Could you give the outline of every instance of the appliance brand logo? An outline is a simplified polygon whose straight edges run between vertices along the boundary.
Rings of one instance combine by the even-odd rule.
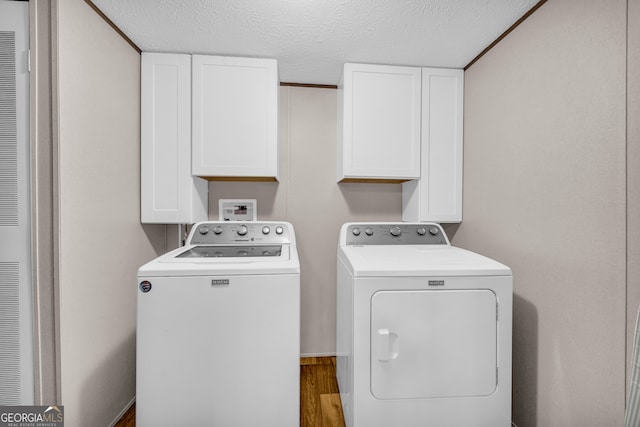
[[[144,293],[148,293],[151,289],[152,288],[152,284],[148,281],[142,281],[139,285],[140,290]]]
[[[211,282],[211,286],[227,286],[230,284],[230,280],[228,279],[212,279]]]
[[[429,280],[428,283],[429,286],[443,286],[445,285],[445,281],[443,280]]]

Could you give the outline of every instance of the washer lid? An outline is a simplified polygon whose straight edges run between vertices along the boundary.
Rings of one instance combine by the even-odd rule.
[[[298,254],[295,246],[287,244],[277,245],[251,245],[189,245],[174,250],[155,259],[139,268],[137,276],[153,277],[235,275],[262,275],[285,274],[299,274],[300,270]]]
[[[508,267],[491,259],[467,250],[450,246],[408,245],[396,246],[339,246],[338,256],[355,277],[424,276],[507,276],[512,274]]]
[[[280,257],[282,250],[282,245],[257,245],[227,246],[204,245],[200,246],[193,246],[189,249],[177,255],[176,258],[244,258],[267,257]]]

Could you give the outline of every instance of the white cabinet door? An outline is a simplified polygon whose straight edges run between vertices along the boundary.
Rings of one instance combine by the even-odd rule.
[[[420,180],[403,183],[403,221],[414,221],[458,222],[462,220],[463,117],[463,70],[424,68],[422,72],[422,147]]]
[[[191,59],[190,55],[147,53],[142,53],[141,75],[141,223],[192,223],[208,219],[208,182],[191,176]]]
[[[192,60],[193,111],[192,172],[195,176],[218,177],[248,177],[277,179],[278,161],[277,125],[278,89],[277,61],[269,59],[258,59],[193,55]]]
[[[420,177],[420,146],[421,68],[346,63],[339,87],[338,102],[339,127],[338,132],[338,181],[353,179],[384,179],[398,180],[415,179]]]

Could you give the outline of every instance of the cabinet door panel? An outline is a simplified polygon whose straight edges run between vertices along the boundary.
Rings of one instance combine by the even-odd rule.
[[[357,64],[345,64],[342,84],[343,120],[342,135],[338,136],[341,162],[338,166],[338,178],[405,179],[418,178],[420,173],[420,99],[421,77],[419,68]]]
[[[462,218],[463,118],[463,70],[457,70],[424,68],[423,72],[422,85],[422,143],[421,176],[420,180],[403,184],[403,221],[461,222]]]
[[[193,60],[193,174],[201,176],[250,177],[277,177],[277,62],[273,60],[194,55]]]
[[[146,53],[142,53],[141,82],[141,223],[193,223],[207,218],[207,186],[200,179],[191,177],[191,118],[190,114],[191,92],[191,55]]]

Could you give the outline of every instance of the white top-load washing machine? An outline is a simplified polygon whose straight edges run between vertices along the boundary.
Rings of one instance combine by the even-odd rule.
[[[193,226],[185,246],[170,252],[141,267],[138,272],[137,325],[137,367],[136,426],[141,427],[212,426],[238,427],[257,426],[288,427],[299,426],[300,273],[294,230],[291,224],[284,222],[202,222]]]
[[[339,235],[337,271],[337,378],[347,427],[426,427],[509,427],[511,414],[512,282],[512,273],[508,267],[475,253],[451,246],[442,228],[435,223],[350,223],[343,226]]]

